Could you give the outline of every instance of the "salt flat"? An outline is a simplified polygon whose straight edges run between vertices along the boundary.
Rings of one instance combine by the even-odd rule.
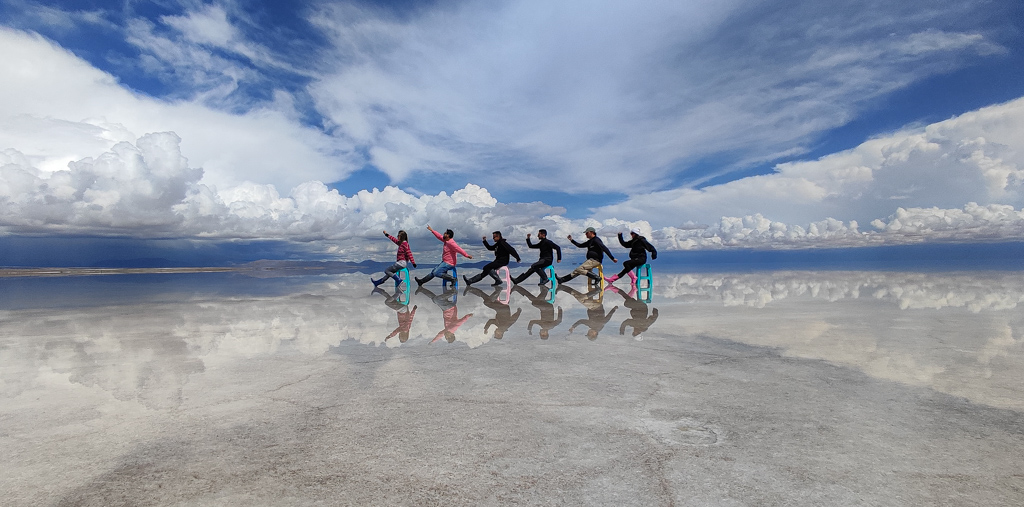
[[[4,505],[500,505],[1019,505],[1024,503],[1024,277],[1010,272],[920,273],[790,271],[740,274],[658,274],[650,304],[618,291],[587,294],[581,281],[551,295],[533,284],[506,295],[487,286],[445,294],[438,283],[413,293],[408,307],[392,299],[395,291],[371,292],[365,275],[347,274],[256,279],[221,273],[0,281],[0,486]]]

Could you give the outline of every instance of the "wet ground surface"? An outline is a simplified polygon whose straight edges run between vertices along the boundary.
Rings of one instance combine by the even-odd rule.
[[[391,286],[373,293],[364,275],[303,276],[262,279],[222,273],[0,281],[0,488],[4,505],[433,505],[1021,505],[1024,492],[1024,276],[1000,272],[942,273],[792,272],[739,274],[658,274],[651,295],[624,290],[589,293],[581,280],[553,293],[530,283],[510,293],[487,285],[445,293],[438,282],[407,295]]]

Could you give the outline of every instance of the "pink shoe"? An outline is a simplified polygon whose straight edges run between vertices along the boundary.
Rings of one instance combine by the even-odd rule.
[[[635,286],[637,282],[637,277],[634,271],[629,271],[628,274],[631,280],[631,285]]]
[[[615,281],[619,279],[619,275],[613,275],[609,277],[604,278],[607,284],[611,284],[615,282]]]

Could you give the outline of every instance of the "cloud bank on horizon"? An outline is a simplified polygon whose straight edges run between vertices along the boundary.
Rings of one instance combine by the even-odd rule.
[[[382,229],[405,229],[418,237],[427,223],[473,238],[497,229],[516,236],[544,227],[561,237],[593,225],[608,236],[638,225],[664,249],[743,247],[787,248],[857,246],[928,241],[1024,240],[1024,97],[926,124],[907,118],[902,129],[886,126],[842,150],[810,156],[830,133],[865,117],[898,92],[975,64],[1018,56],[1019,27],[1013,25],[1013,3],[996,1],[983,7],[955,2],[848,2],[825,8],[813,2],[789,1],[775,5],[721,2],[710,7],[697,2],[605,3],[599,8],[521,0],[502,3],[444,2],[399,13],[368,2],[306,2],[296,9],[295,25],[316,34],[284,44],[264,35],[259,1],[184,2],[154,13],[49,7],[29,2],[12,3],[0,35],[6,62],[0,71],[6,92],[0,101],[0,230],[7,234],[85,234],[141,237],[267,238],[314,242],[352,240],[339,254],[354,254]],[[594,198],[590,219],[570,219],[559,203],[528,202],[534,188],[589,196],[620,191],[626,198],[606,205]],[[330,186],[368,169],[385,174],[391,186],[344,195]],[[85,39],[116,41],[100,48],[84,46]]]

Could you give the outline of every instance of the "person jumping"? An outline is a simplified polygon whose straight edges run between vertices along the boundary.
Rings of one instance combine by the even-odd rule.
[[[630,278],[633,285],[637,283],[637,276],[634,271],[634,269],[647,263],[647,251],[651,252],[651,259],[657,259],[657,250],[649,243],[645,237],[641,236],[639,228],[633,228],[630,232],[631,238],[629,241],[625,241],[621,232],[618,235],[618,240],[623,247],[630,248],[629,259],[623,263],[623,268],[620,273],[605,278],[605,281],[610,284],[627,274]]]
[[[397,274],[400,271],[405,268],[411,263],[414,268],[417,266],[410,248],[407,233],[403,230],[399,230],[397,238],[389,235],[386,231],[382,233],[398,246],[396,263],[386,269],[382,278],[375,280],[371,277],[372,284],[376,287],[389,278],[393,278],[397,284],[401,282]]]
[[[434,234],[437,239],[443,242],[442,262],[437,265],[432,272],[423,278],[415,278],[418,285],[422,285],[436,276],[448,281],[449,282],[455,282],[456,278],[448,273],[455,267],[457,260],[456,254],[462,255],[468,259],[474,258],[454,242],[453,238],[454,234],[451,229],[447,229],[443,235],[438,232],[427,225],[427,229]]]
[[[493,231],[492,238],[494,242],[493,246],[487,242],[486,237],[482,238],[484,246],[489,250],[495,252],[495,260],[485,265],[480,273],[470,278],[463,276],[464,280],[468,286],[479,281],[487,274],[494,279],[494,287],[503,283],[498,276],[497,269],[508,265],[510,261],[510,256],[515,258],[517,262],[521,262],[521,258],[517,252],[502,236],[501,231]]]
[[[535,244],[531,242],[531,235],[527,234],[526,241],[529,248],[539,249],[539,260],[531,265],[527,271],[519,275],[513,279],[513,283],[518,285],[524,281],[533,273],[537,273],[541,280],[538,285],[546,285],[549,281],[545,273],[545,268],[552,265],[553,261],[553,252],[557,254],[557,262],[561,263],[561,247],[552,241],[547,239],[547,231],[541,228],[538,232],[539,241]]]
[[[616,264],[618,261],[603,242],[596,234],[596,230],[592,227],[588,227],[585,232],[585,236],[589,239],[583,243],[579,243],[573,240],[572,235],[566,236],[577,248],[587,248],[586,261],[568,275],[556,278],[560,285],[580,275],[586,274],[589,278],[599,281],[601,277],[591,271],[601,266],[605,252]]]

